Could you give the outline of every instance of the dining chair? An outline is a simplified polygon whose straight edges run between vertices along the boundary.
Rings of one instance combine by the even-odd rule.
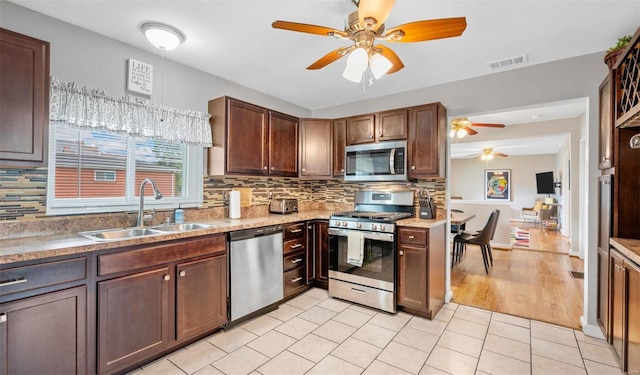
[[[491,213],[485,226],[476,234],[468,233],[464,233],[459,234],[454,237],[454,255],[452,258],[452,267],[454,262],[455,261],[459,261],[467,244],[472,244],[480,246],[486,273],[488,274],[488,270],[490,263],[492,266],[492,255],[490,246],[490,242],[494,235],[500,211],[501,210],[495,209]]]

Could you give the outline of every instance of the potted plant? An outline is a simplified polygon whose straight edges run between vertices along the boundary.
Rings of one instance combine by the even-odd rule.
[[[604,59],[605,62],[611,70],[616,63],[625,48],[632,39],[632,35],[625,35],[627,36],[620,37],[615,45],[608,49]]]

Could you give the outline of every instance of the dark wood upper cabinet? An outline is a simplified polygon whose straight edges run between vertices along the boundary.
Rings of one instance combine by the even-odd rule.
[[[300,125],[301,130],[300,133],[300,177],[328,178],[332,177],[332,124],[331,120],[321,119],[303,119]]]
[[[613,134],[614,130],[612,109],[613,105],[612,99],[613,97],[611,89],[611,74],[609,74],[602,83],[599,88],[599,106],[600,111],[599,126],[599,170],[601,170],[613,167]]]
[[[348,118],[346,127],[347,145],[386,141],[407,139],[407,109],[398,109],[374,114],[367,114]]]
[[[333,177],[340,177],[344,176],[345,162],[346,133],[346,126],[347,120],[343,118],[344,119],[337,119],[333,121]]]
[[[444,177],[445,169],[445,164],[444,149],[445,143],[446,109],[439,103],[430,104],[409,108],[408,164],[409,172],[409,178],[416,179],[434,177]]]
[[[269,160],[269,170],[268,174],[272,175],[298,177],[298,120],[297,118],[273,111],[269,111],[269,140],[268,144]]]
[[[35,167],[46,166],[47,157],[49,104],[49,43],[0,28],[0,75],[2,83],[0,85],[0,167]]]
[[[298,176],[298,119],[294,117],[283,114],[258,106],[228,97],[222,97],[209,101],[208,110],[211,115],[210,123],[212,127],[213,145],[208,152],[208,175],[234,174],[243,175],[265,175]]]

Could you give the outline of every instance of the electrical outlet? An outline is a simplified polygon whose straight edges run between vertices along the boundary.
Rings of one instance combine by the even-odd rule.
[[[268,194],[268,199],[271,200],[273,199],[273,193],[270,191]]]

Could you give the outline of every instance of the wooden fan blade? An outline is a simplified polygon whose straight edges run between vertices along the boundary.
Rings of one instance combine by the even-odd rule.
[[[360,0],[358,4],[358,16],[360,25],[363,26],[365,25],[364,19],[369,17],[375,19],[378,25],[382,25],[386,20],[390,14],[396,0]]]
[[[386,74],[391,74],[400,70],[405,67],[400,59],[394,51],[387,47],[381,44],[380,44],[373,47],[380,50],[381,55],[388,59],[392,63],[392,67],[390,69]]]
[[[277,20],[271,24],[273,28],[306,33],[327,36],[331,36],[334,34],[341,36],[346,37],[346,33],[342,31],[327,27],[307,24],[284,21]]]
[[[350,50],[355,47],[351,46],[349,47],[342,47],[328,53],[306,68],[309,70],[315,70],[320,69],[337,60],[346,55]]]
[[[495,155],[493,156],[508,157],[509,155],[502,153],[496,152],[492,153]]]
[[[457,18],[452,18],[429,20],[423,20],[405,24],[388,29],[385,35],[390,35],[389,41],[404,42],[416,42],[446,38],[460,36],[466,28],[466,17],[459,17]],[[403,36],[397,38],[392,36],[395,32]]]
[[[473,122],[469,125],[473,126],[482,127],[500,128],[504,128],[506,126],[503,124],[485,123],[479,123]]]
[[[465,130],[468,134],[469,135],[474,135],[479,133],[473,129],[469,127],[466,127],[464,128]]]

